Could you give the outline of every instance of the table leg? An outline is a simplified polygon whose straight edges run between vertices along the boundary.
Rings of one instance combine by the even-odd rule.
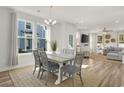
[[[60,73],[62,73],[61,69],[63,65],[64,64],[59,64],[59,70],[57,79],[55,83],[57,85],[61,83],[62,81],[62,74]]]
[[[70,63],[72,65],[74,65],[74,60],[71,60]]]

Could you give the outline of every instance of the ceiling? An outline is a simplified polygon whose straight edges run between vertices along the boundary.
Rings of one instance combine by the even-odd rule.
[[[52,9],[52,15],[54,19],[55,19],[59,22],[63,21],[71,23],[76,24],[78,28],[86,30],[100,30],[104,28],[105,27],[109,29],[116,30],[123,30],[124,28],[124,7],[122,6],[54,6]],[[49,7],[47,6],[13,6],[15,7],[10,7],[18,11],[26,12],[27,13],[40,17],[45,18],[49,18]]]

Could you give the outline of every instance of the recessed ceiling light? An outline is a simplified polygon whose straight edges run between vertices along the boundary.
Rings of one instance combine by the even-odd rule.
[[[119,20],[116,20],[115,23],[119,23]]]
[[[79,23],[82,24],[85,22],[81,20],[80,19]]]

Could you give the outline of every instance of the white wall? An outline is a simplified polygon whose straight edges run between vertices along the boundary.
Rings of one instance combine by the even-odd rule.
[[[18,57],[18,65],[20,66],[31,65],[35,63],[34,57],[32,53],[27,53],[25,54],[19,54]]]
[[[69,46],[68,47],[69,40],[69,36],[70,34],[73,35],[74,43],[73,41],[74,45],[74,49],[76,45],[76,34],[77,30],[75,25],[68,23],[62,22],[64,23],[59,23],[53,26],[51,32],[51,40],[56,40],[58,45],[58,49],[56,50],[60,51],[64,48],[68,48]]]
[[[11,10],[1,7],[0,8],[0,69],[4,68],[8,66],[9,58],[9,48],[10,42],[9,44],[11,29]]]

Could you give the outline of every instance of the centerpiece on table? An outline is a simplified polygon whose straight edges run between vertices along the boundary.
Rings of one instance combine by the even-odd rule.
[[[52,51],[54,53],[55,53],[57,49],[57,42],[55,41],[51,41],[51,45],[50,43]]]

